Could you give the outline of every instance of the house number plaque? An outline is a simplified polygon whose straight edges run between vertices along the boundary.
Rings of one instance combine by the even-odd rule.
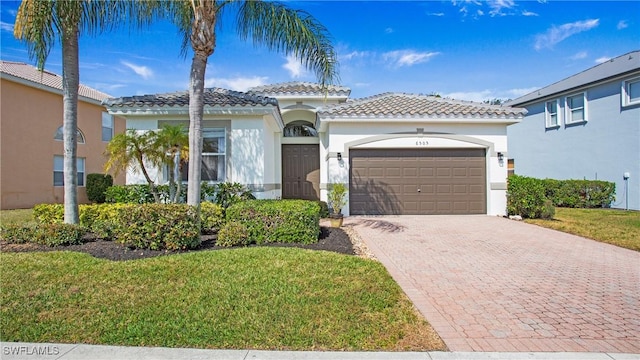
[[[416,142],[416,146],[425,146],[429,145],[428,141],[426,140],[417,140]]]

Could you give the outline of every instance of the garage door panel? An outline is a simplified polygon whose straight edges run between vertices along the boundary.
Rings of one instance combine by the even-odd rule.
[[[351,149],[350,154],[351,175],[350,192],[350,210],[353,215],[402,214],[447,214],[486,213],[486,190],[485,149]]]

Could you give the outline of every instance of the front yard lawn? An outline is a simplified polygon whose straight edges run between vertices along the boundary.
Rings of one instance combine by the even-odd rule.
[[[418,314],[410,302],[380,263],[354,256],[292,248],[253,247],[218,251],[204,251],[123,262],[114,262],[75,252],[0,253],[1,292],[0,297],[1,341],[79,343],[142,346],[251,349],[330,350],[446,350],[445,346],[428,324]]]
[[[526,222],[561,231],[566,232],[640,252],[640,211],[626,211],[610,209],[585,209],[563,208],[556,208],[555,218],[551,220],[531,219],[527,219]]]

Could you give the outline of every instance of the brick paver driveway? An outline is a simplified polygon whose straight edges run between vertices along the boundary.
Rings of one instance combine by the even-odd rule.
[[[386,217],[350,217],[344,223],[353,226],[370,249],[385,266],[452,351],[572,351],[640,353],[640,253],[555,231],[498,217],[484,216],[390,216]]]

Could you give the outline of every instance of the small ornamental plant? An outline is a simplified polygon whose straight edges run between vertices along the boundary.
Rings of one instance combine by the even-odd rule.
[[[338,227],[342,226],[343,219],[343,215],[341,212],[342,208],[346,205],[347,186],[342,183],[336,183],[331,185],[328,194],[328,202],[330,210],[329,216],[333,227]]]

